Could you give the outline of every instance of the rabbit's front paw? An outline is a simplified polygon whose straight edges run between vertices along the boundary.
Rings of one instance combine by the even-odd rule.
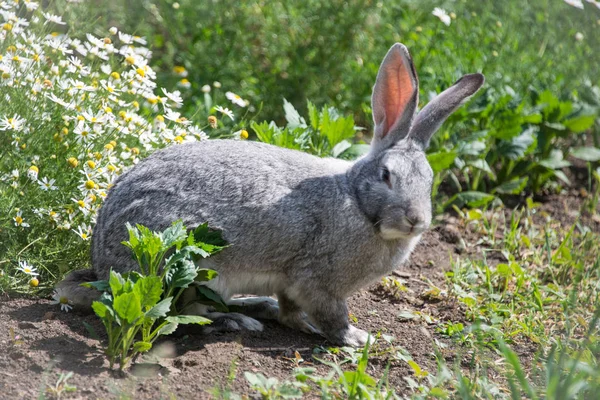
[[[369,333],[363,330],[357,328],[351,325],[349,325],[347,329],[341,334],[341,339],[344,345],[355,347],[363,347],[369,340],[372,344],[374,341],[373,337],[369,335]]]

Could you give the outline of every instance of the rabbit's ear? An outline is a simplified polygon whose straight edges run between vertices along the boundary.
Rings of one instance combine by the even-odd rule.
[[[418,113],[410,131],[410,138],[420,144],[424,150],[427,148],[430,140],[433,135],[447,118],[471,96],[476,93],[483,84],[485,79],[482,74],[476,73],[463,76],[452,86],[441,93],[430,102]]]
[[[375,124],[374,136],[372,144],[372,152],[378,152],[391,146],[407,136],[418,104],[418,80],[412,60],[406,47],[400,43],[396,43],[389,50],[380,67],[373,90],[372,99],[373,116]]]

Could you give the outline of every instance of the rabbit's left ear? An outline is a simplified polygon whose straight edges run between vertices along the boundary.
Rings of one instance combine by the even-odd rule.
[[[425,150],[428,146],[431,138],[445,120],[471,96],[477,92],[483,84],[485,80],[483,75],[479,73],[465,75],[454,84],[436,97],[423,108],[418,114],[410,130],[410,134],[409,138],[413,140],[417,143]]]
[[[373,90],[372,99],[373,116],[375,124],[374,136],[371,151],[375,153],[387,149],[408,135],[410,128],[418,103],[418,80],[412,60],[406,47],[400,43],[396,43],[390,49],[381,64]]]

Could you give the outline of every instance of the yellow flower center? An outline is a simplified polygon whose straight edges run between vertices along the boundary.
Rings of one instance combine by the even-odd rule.
[[[117,80],[121,79],[120,78],[120,74],[117,72],[112,72],[110,76],[114,79]]]
[[[29,283],[30,286],[33,287],[38,287],[39,283],[39,280],[36,278],[32,278]]]
[[[78,207],[85,208],[85,202],[83,200],[79,200],[78,202],[77,200],[77,204],[80,206]]]
[[[95,182],[91,180],[87,180],[85,184],[86,189],[90,190],[95,188],[96,186]]]
[[[39,170],[37,166],[31,166],[29,169],[29,171],[37,173],[39,172]]]
[[[82,233],[81,236],[83,240],[84,238],[84,240],[88,238],[88,235],[86,233]]]
[[[94,169],[96,166],[95,162],[91,160],[88,160],[86,164],[91,168]]]
[[[71,157],[67,160],[69,165],[69,166],[73,168],[77,167],[78,163],[78,161],[75,157]]]
[[[16,215],[15,220],[18,226],[19,225],[23,222],[23,221],[22,217],[18,216],[17,217]]]
[[[240,133],[240,137],[243,139],[247,139],[249,136],[248,132],[246,130],[242,130]]]
[[[135,62],[135,58],[133,56],[129,56],[125,58],[125,61],[130,64],[134,64]]]

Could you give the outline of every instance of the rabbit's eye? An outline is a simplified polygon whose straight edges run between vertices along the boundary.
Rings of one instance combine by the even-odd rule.
[[[381,180],[384,182],[391,188],[391,181],[390,172],[387,167],[383,167],[381,171]]]

